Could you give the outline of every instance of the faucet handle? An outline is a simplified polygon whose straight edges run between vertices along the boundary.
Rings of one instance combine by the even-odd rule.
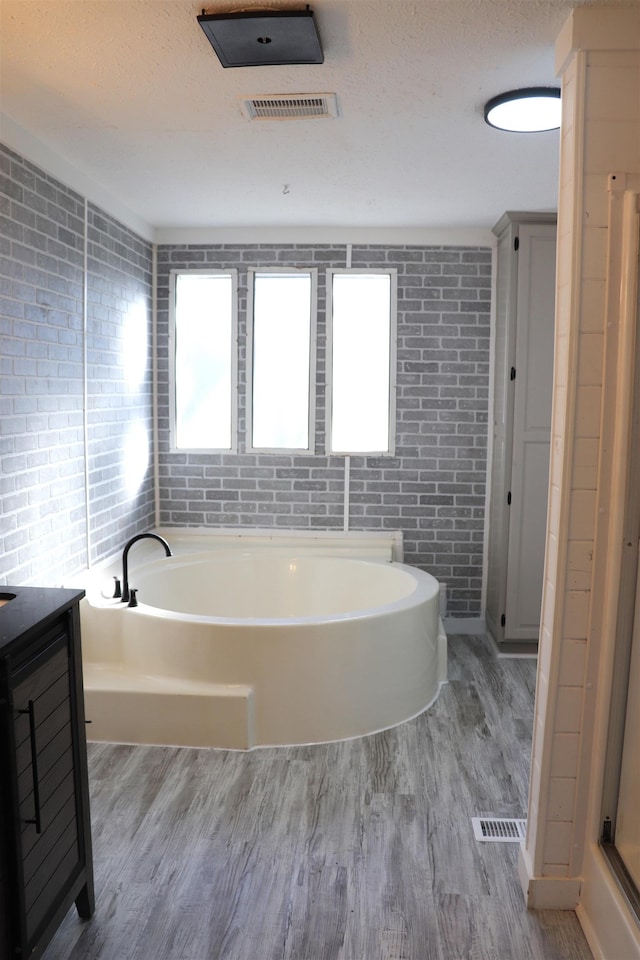
[[[130,588],[129,593],[129,598],[128,607],[138,607],[137,595],[136,597],[138,591],[137,588]]]
[[[121,598],[122,594],[121,593],[121,583],[119,578],[114,576],[114,592],[112,596],[114,598]]]

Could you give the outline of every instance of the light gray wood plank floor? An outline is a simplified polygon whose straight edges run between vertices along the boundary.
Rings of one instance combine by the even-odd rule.
[[[89,747],[97,911],[91,921],[81,923],[72,909],[46,952],[45,960],[408,960],[586,960],[592,956],[573,912],[527,912],[517,877],[517,844],[475,842],[471,816],[525,817],[535,678],[535,660],[497,660],[485,637],[449,637],[449,680],[435,704],[419,717],[389,731],[361,739],[325,745],[268,749],[246,752],[93,744]]]

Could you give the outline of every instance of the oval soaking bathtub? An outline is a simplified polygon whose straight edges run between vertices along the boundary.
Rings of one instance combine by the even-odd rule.
[[[210,551],[161,559],[137,567],[131,583],[137,590],[138,607],[132,609],[114,600],[101,600],[89,591],[81,606],[87,716],[93,721],[88,736],[98,740],[244,748],[255,746],[315,743],[354,737],[393,726],[420,713],[435,699],[444,676],[447,643],[439,619],[439,585],[431,575],[404,564],[265,551],[223,554]]]

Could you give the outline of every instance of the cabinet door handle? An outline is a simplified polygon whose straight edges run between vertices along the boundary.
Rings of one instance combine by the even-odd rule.
[[[35,824],[37,834],[42,833],[39,788],[39,782],[37,760],[36,726],[35,719],[35,704],[33,700],[29,700],[27,710],[19,710],[20,714],[29,714],[29,725],[31,756],[32,775],[33,779],[34,809],[34,818],[25,820],[26,823]]]

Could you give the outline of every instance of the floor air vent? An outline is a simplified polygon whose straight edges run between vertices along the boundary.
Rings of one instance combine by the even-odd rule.
[[[476,840],[485,842],[489,841],[498,842],[519,842],[525,839],[526,833],[526,819],[488,818],[479,818],[472,818],[474,834]]]
[[[337,100],[335,94],[308,94],[300,95],[291,94],[287,95],[266,95],[256,98],[245,98],[240,101],[242,112],[250,120],[283,120],[332,118],[337,116]]]

